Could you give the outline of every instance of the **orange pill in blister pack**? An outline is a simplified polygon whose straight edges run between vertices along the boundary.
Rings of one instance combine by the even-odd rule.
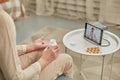
[[[92,48],[87,48],[86,51],[87,52],[91,54],[98,54],[100,51],[98,47],[90,47]]]

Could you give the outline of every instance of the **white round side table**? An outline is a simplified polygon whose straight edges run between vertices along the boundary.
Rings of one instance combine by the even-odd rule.
[[[108,42],[104,41],[107,40],[110,44],[110,45],[105,47],[98,45],[95,44],[90,42],[84,38],[84,29],[78,29],[71,31],[66,34],[63,38],[63,43],[67,49],[73,50],[72,51],[77,53],[78,54],[93,56],[103,56],[101,70],[101,79],[99,80],[103,80],[104,63],[104,61],[105,55],[112,54],[119,50],[120,48],[120,38],[114,34],[108,31],[104,31],[103,35],[103,39],[104,39],[106,40],[102,40],[102,44],[106,44]],[[88,47],[99,47],[100,51],[100,53],[96,54],[89,54],[87,51],[86,53],[86,48],[90,48]],[[110,72],[112,71],[112,67],[111,68]],[[112,57],[113,59],[113,56]],[[112,63],[111,65],[112,66]]]

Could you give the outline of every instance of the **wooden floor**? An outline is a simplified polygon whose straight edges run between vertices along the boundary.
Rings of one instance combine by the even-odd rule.
[[[75,66],[74,69],[75,67],[74,71],[75,69],[75,76],[76,80],[85,80],[85,78],[83,79],[84,76],[81,76],[80,71],[82,71],[85,75],[87,79],[88,80],[101,80],[101,75],[102,63],[103,57],[101,56],[97,57],[93,56],[86,56],[82,55],[82,66],[80,69],[81,59],[81,55],[80,55],[69,50],[69,52],[68,52],[73,58]],[[120,78],[120,68],[119,70],[120,66],[120,51],[116,52],[113,56],[113,61],[112,59],[112,55],[106,55],[105,57],[105,61],[103,75],[103,80],[119,80]],[[111,67],[112,64],[112,69]]]

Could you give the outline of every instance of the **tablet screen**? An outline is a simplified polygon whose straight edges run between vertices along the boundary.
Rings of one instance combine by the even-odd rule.
[[[84,37],[88,39],[93,42],[97,43],[97,44],[101,45],[102,38],[103,32],[103,30],[95,26],[88,23],[87,24],[86,22],[85,27]]]

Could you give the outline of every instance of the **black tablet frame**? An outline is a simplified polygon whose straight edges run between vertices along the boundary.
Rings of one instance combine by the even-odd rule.
[[[85,29],[84,34],[84,38],[91,42],[91,41],[99,45],[103,44],[102,43],[103,31],[104,30],[100,28],[91,24],[87,23],[85,23]],[[88,26],[86,25],[89,25],[94,28],[99,29],[101,31],[100,36],[100,37],[99,40],[100,38],[99,42],[95,41],[96,40],[90,39],[87,35],[86,37],[87,28]]]

